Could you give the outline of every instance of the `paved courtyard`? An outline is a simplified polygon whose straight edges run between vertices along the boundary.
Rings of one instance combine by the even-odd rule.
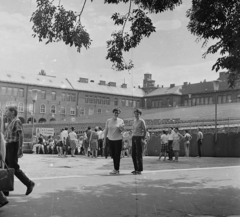
[[[167,216],[176,217],[186,216],[190,217],[211,216],[216,216],[220,217],[229,216],[240,216],[240,158],[180,158],[178,163],[166,161],[159,162],[157,157],[144,157],[144,171],[142,175],[130,175],[133,168],[131,158],[122,158],[120,175],[114,176],[108,175],[112,168],[112,160],[103,158],[94,159],[83,156],[60,158],[54,155],[44,155],[26,154],[20,160],[20,164],[25,173],[35,181],[36,185],[33,192],[28,196],[24,195],[26,190],[25,186],[16,179],[15,186],[15,191],[10,193],[9,199],[10,203],[0,210],[0,217],[7,217],[21,216],[32,217],[76,217],[96,217],[138,217],[142,216],[147,217]]]

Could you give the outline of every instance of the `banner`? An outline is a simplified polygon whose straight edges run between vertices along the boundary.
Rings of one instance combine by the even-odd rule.
[[[48,136],[46,137],[50,136],[54,136],[54,128],[36,128],[36,134],[38,137],[41,133],[43,136]]]

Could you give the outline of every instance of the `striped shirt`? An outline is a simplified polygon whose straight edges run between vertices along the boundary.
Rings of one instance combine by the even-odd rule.
[[[19,118],[17,117],[15,117],[7,126],[5,133],[5,136],[4,137],[6,141],[6,143],[19,142],[19,133],[17,132],[23,132],[23,129],[22,124]]]

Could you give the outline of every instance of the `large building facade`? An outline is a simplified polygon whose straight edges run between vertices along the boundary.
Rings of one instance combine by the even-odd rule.
[[[0,104],[2,109],[8,105],[14,105],[18,106],[19,116],[23,123],[29,123],[33,121],[39,123],[43,123],[57,121],[77,122],[86,121],[90,119],[99,118],[105,119],[110,116],[114,107],[120,107],[126,117],[131,115],[135,107],[146,109],[187,106],[193,106],[206,105],[215,103],[215,98],[220,103],[240,102],[240,86],[238,85],[235,90],[229,89],[225,73],[220,73],[219,80],[221,80],[219,90],[216,95],[213,89],[213,85],[212,81],[207,82],[205,81],[194,84],[186,82],[182,85],[178,85],[172,84],[168,87],[164,87],[160,85],[155,85],[155,80],[152,80],[152,75],[148,73],[144,74],[143,87],[127,87],[127,84],[118,85],[114,82],[99,81],[98,83],[92,80],[90,81],[86,78],[80,78],[77,80],[40,75],[27,75],[16,73],[0,72]],[[32,93],[35,89],[39,90],[36,102],[33,102]]]

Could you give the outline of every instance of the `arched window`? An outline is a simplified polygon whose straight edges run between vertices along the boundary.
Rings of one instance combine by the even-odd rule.
[[[71,116],[75,116],[76,112],[76,109],[73,107],[71,107],[70,110],[70,114]]]
[[[93,115],[94,113],[94,112],[93,108],[89,108],[89,115]]]
[[[81,116],[85,115],[85,110],[82,106],[79,110],[79,115]]]
[[[50,108],[50,113],[52,114],[56,114],[56,106],[54,105],[53,104]]]
[[[19,102],[18,105],[18,112],[19,112],[23,113],[24,111],[24,103],[23,102]]]
[[[51,122],[53,122],[57,120],[55,118],[51,118],[50,121]]]
[[[46,113],[46,105],[45,104],[41,104],[40,107],[40,113]]]
[[[97,112],[99,114],[103,113],[102,112],[102,109],[98,109]]]
[[[63,114],[66,114],[66,109],[63,105],[61,108],[61,112],[59,113]]]
[[[38,122],[41,123],[46,123],[47,122],[45,118],[40,118]]]

